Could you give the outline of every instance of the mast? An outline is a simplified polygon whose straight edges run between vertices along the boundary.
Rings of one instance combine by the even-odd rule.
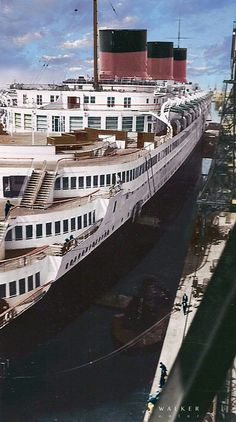
[[[99,86],[98,79],[98,59],[97,32],[97,0],[93,0],[93,17],[94,35],[94,89],[97,90],[98,90]]]
[[[181,20],[179,16],[178,23],[178,48],[180,48],[180,42],[181,36],[180,38],[181,30]]]

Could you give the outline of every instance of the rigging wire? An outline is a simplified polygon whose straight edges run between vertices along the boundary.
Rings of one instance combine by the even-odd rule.
[[[110,0],[109,3],[115,15],[118,16],[118,14],[114,6],[111,2]]]
[[[44,62],[41,67],[40,69],[33,78],[31,82],[31,84],[35,84],[39,83],[39,80],[43,73],[45,73],[46,68],[49,66],[49,63]]]
[[[58,371],[54,373],[48,374],[44,376],[40,375],[25,375],[13,376],[10,378],[15,380],[26,379],[34,379],[43,377],[44,378],[51,378],[73,372],[77,371],[83,368],[89,367],[98,363],[106,361],[111,359],[122,352],[128,350],[132,347],[148,334],[155,328],[177,311],[174,307],[170,312],[146,330],[124,345],[105,355],[93,360],[80,365]],[[0,376],[0,379],[5,377]]]

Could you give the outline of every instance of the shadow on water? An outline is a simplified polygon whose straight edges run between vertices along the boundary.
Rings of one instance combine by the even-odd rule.
[[[94,306],[94,299],[103,292],[109,291],[133,295],[147,273],[157,276],[174,295],[181,272],[190,232],[201,162],[199,150],[197,150],[183,167],[145,207],[144,214],[158,217],[160,224],[157,228],[129,223],[124,226],[83,262],[55,284],[44,299],[15,322],[3,335],[1,341],[1,350],[11,357],[10,376],[2,385],[2,421],[43,422],[82,422],[111,421],[115,422],[134,421],[141,421],[146,399],[152,380],[161,345],[157,344],[152,351],[130,352],[125,351],[110,359],[62,374],[58,373],[63,369],[76,367],[110,353],[114,350],[111,333],[111,321],[117,310]],[[13,378],[23,374],[34,378]]]

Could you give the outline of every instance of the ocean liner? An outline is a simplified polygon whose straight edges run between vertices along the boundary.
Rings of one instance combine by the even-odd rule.
[[[94,78],[90,80],[80,77],[75,80],[68,80],[59,85],[35,85],[15,84],[0,93],[2,126],[8,135],[2,135],[0,167],[0,200],[6,204],[5,215],[0,222],[0,328],[4,327],[43,297],[53,283],[82,261],[128,220],[134,221],[141,211],[144,204],[163,187],[188,158],[198,143],[206,127],[211,101],[211,93],[201,92],[198,86],[186,82],[186,49],[174,49],[171,42],[147,42],[147,30],[100,30],[100,74],[98,79],[97,66],[97,51],[96,8],[95,6],[94,67]],[[19,133],[31,137],[31,143],[23,142],[19,147]],[[39,134],[43,140],[41,144],[36,141]]]

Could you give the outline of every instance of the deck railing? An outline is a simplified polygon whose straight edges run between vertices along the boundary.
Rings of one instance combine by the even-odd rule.
[[[35,262],[45,259],[48,256],[61,256],[65,255],[68,251],[73,249],[76,246],[82,242],[94,233],[96,232],[101,223],[103,219],[100,219],[84,232],[78,236],[64,243],[56,243],[49,245],[42,246],[42,247],[23,255],[13,258],[7,259],[0,261],[0,272],[4,272],[31,265]]]
[[[28,296],[23,300],[16,305],[11,307],[10,307],[0,314],[0,329],[1,329],[32,306],[41,299],[42,299],[49,289],[52,283],[52,281],[50,281],[43,286],[39,288],[34,292]]]

